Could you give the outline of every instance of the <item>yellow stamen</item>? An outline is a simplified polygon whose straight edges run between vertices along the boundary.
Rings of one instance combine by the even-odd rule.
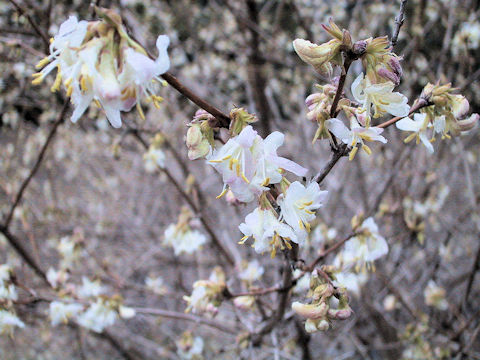
[[[373,154],[372,153],[371,149],[366,145],[362,145],[362,149],[369,155]]]
[[[292,245],[287,241],[284,241],[284,243],[289,250],[293,249],[292,248]]]
[[[306,229],[309,234],[311,230],[311,226],[310,223],[306,222],[308,223],[305,223]]]
[[[137,102],[136,107],[139,114],[142,120],[145,120],[145,116],[142,108],[140,104],[140,103]]]
[[[39,84],[43,81],[44,77],[42,76],[38,76],[40,77],[36,77],[34,80],[33,79],[31,83],[34,85],[38,85]],[[41,75],[43,75],[42,73]]]
[[[355,147],[350,151],[349,156],[349,161],[352,161],[354,158],[358,150],[358,147]]]
[[[314,212],[310,210],[306,209],[304,211],[309,214],[314,214]]]
[[[300,219],[298,222],[300,229],[304,230],[305,228],[303,223]]]
[[[58,67],[58,70],[57,75],[55,79],[54,83],[51,88],[51,92],[55,92],[59,90],[60,88],[62,77],[60,71],[60,67]]]
[[[34,78],[42,77],[44,74],[41,72],[36,72],[38,73],[33,73],[31,76]]]
[[[243,245],[249,237],[250,236],[244,235],[246,236],[242,237],[238,243],[238,244],[242,244]]]
[[[242,171],[241,176],[241,178],[248,184],[250,184],[250,182],[246,177],[244,173]]]
[[[88,89],[86,79],[86,77],[84,76],[81,77],[80,86],[82,91],[87,91]]]
[[[44,58],[37,63],[35,67],[38,69],[42,68],[49,63],[50,63],[51,59],[47,57]]]
[[[99,108],[101,108],[101,106],[100,102],[96,99],[94,99],[94,101],[95,105]]]
[[[216,198],[217,199],[219,199],[223,197],[227,192],[228,191],[226,187]]]
[[[406,139],[405,137],[404,143],[408,143],[413,140],[416,136],[417,134],[415,133],[410,134]]]
[[[263,182],[261,185],[262,186],[268,186],[270,182],[270,178],[268,176]]]
[[[73,90],[73,86],[71,85],[69,85],[67,89],[66,95],[68,96],[66,97],[70,97],[72,94]]]
[[[67,79],[64,83],[64,85],[68,88],[71,84],[73,80],[71,77]]]

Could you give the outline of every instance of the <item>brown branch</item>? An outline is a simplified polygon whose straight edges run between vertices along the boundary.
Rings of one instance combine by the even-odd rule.
[[[49,41],[49,37],[42,31],[38,25],[27,12],[27,11],[14,0],[9,0],[14,6],[20,14],[21,15],[25,16],[27,20],[40,37],[42,38],[45,48],[48,49],[49,47],[50,42]]]
[[[407,0],[401,0],[399,13],[395,19],[395,29],[394,29],[390,44],[391,47],[394,48],[398,40],[399,33],[401,28],[404,23],[405,19],[405,15],[406,7]]]
[[[8,228],[13,217],[14,212],[19,203],[20,202],[25,191],[30,182],[35,175],[39,168],[46,152],[46,151],[54,137],[56,133],[58,127],[64,120],[65,115],[69,107],[69,100],[67,99],[60,113],[52,127],[50,131],[44,144],[41,149],[37,159],[34,165],[26,179],[22,183],[13,203],[5,220],[3,226],[6,228]]]
[[[431,105],[431,103],[427,100],[423,98],[419,98],[411,108],[408,115],[409,116],[420,109]],[[404,118],[406,117],[402,116],[399,116],[401,117],[395,117],[387,121],[376,126],[376,127],[381,128],[385,128],[395,123]]]
[[[464,298],[464,302],[467,303],[477,271],[480,269],[480,245],[479,247],[476,254],[474,262],[472,266],[472,270],[470,272],[469,276],[466,290]]]
[[[183,84],[174,76],[170,73],[166,73],[160,76],[169,84],[179,92],[201,108],[208,112],[216,118],[219,126],[224,127],[228,127],[230,123],[230,117],[208,102],[201,98],[191,90]]]
[[[1,224],[0,228],[0,232],[4,235],[8,242],[14,249],[19,256],[24,260],[27,265],[29,265],[40,278],[48,284],[48,282],[45,273],[36,262],[29,254],[29,253],[22,244],[19,239],[12,234],[8,229],[8,228]]]
[[[342,157],[347,155],[349,148],[346,144],[340,146],[340,148],[334,149],[336,148],[332,148],[332,152],[330,160],[327,163],[323,168],[322,170],[318,172],[312,180],[312,181],[316,182],[320,184],[333,168]]]
[[[283,270],[283,277],[282,282],[284,290],[280,292],[280,297],[278,305],[276,310],[272,316],[260,325],[258,329],[252,335],[251,341],[254,346],[258,346],[261,343],[263,336],[271,332],[274,327],[282,320],[286,310],[287,304],[290,296],[290,290],[294,285],[293,278],[290,263],[287,258],[285,260]]]
[[[355,231],[343,239],[337,242],[333,245],[322,251],[318,256],[311,264],[306,267],[304,273],[313,271],[316,265],[329,254],[335,251],[345,244],[345,242],[346,242],[356,235]]]

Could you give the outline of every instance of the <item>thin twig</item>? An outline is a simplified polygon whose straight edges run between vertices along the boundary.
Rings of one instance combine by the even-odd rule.
[[[42,39],[44,43],[45,48],[48,49],[49,47],[49,37],[42,31],[38,25],[27,12],[27,11],[14,0],[9,0],[14,6],[20,14],[21,15],[25,16],[27,20]]]
[[[4,222],[3,227],[8,228],[13,217],[14,212],[19,203],[20,202],[25,191],[30,182],[35,175],[39,168],[46,152],[46,151],[54,137],[56,133],[58,126],[64,121],[65,115],[69,107],[69,99],[67,99],[60,113],[52,127],[43,146],[42,147],[35,163],[33,167],[27,177],[23,182],[20,187],[20,188],[15,197],[15,199]]]
[[[135,308],[136,313],[143,314],[154,315],[162,317],[175,319],[189,321],[197,323],[206,325],[217,329],[229,334],[237,334],[237,331],[228,327],[224,326],[223,324],[218,322],[211,319],[206,318],[190,314],[183,313],[160,309],[146,308]]]
[[[394,48],[398,40],[399,33],[401,28],[404,23],[405,19],[405,15],[406,7],[407,0],[401,0],[399,13],[395,19],[395,29],[394,29],[390,44],[392,48]]]
[[[419,98],[416,102],[411,108],[408,115],[409,116],[415,112],[419,110],[424,107],[430,106],[431,104],[430,102],[423,98]],[[400,117],[395,117],[387,121],[376,126],[376,127],[381,128],[385,128],[395,123],[404,118],[406,117],[402,116],[398,116]]]

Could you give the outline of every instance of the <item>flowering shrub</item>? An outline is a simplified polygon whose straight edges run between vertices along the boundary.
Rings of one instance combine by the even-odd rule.
[[[478,165],[478,68],[479,22],[464,9],[477,10],[471,1],[457,8],[444,0],[383,2],[320,1],[282,2],[159,2],[120,1],[114,8],[99,0],[88,9],[80,4],[46,4],[48,19],[39,18],[39,9],[25,7],[22,2],[12,0],[0,9],[0,20],[9,26],[0,53],[16,63],[6,71],[9,87],[0,82],[1,136],[6,150],[0,155],[2,196],[0,280],[0,329],[2,349],[31,342],[34,349],[53,338],[56,345],[42,355],[75,357],[77,350],[61,342],[77,341],[80,356],[139,358],[352,358],[441,359],[477,356],[479,250]],[[7,20],[15,12],[13,31]],[[25,60],[17,59],[21,50],[27,54]]]

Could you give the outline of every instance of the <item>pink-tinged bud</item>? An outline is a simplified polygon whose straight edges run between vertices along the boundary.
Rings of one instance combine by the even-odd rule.
[[[400,79],[403,74],[403,70],[400,63],[401,58],[400,60],[399,58],[395,56],[391,56],[388,62],[392,70]]]
[[[458,119],[462,119],[468,114],[469,110],[469,103],[467,99],[464,96],[460,95],[454,95],[454,97],[452,101],[452,112],[455,118]]]
[[[239,205],[241,202],[235,197],[234,193],[230,190],[228,190],[225,196],[226,201],[231,205]]]
[[[382,77],[392,82],[396,85],[399,85],[400,81],[400,77],[395,73],[392,71],[387,70],[387,69],[382,67],[378,71],[377,69],[377,74]]]
[[[213,115],[212,115],[206,111],[202,109],[200,109],[196,111],[194,116],[193,119],[195,121],[206,120],[210,120],[208,119],[213,118]]]
[[[313,105],[322,100],[323,95],[320,93],[315,93],[310,95],[306,98],[305,103],[309,108]]]
[[[344,320],[350,317],[352,313],[352,311],[350,308],[347,308],[343,309],[332,309],[328,310],[328,317],[331,319]]]
[[[473,114],[468,118],[464,120],[461,120],[457,121],[457,125],[458,125],[460,131],[468,131],[474,128],[479,120],[480,119],[480,115],[476,113],[474,114]]]
[[[292,309],[298,314],[308,319],[318,319],[323,317],[327,314],[329,306],[325,303],[313,304],[303,304],[299,302],[293,302],[292,305]]]
[[[367,41],[363,40],[361,40],[354,43],[353,46],[352,50],[354,54],[359,55],[363,55],[366,51],[367,45]]]

